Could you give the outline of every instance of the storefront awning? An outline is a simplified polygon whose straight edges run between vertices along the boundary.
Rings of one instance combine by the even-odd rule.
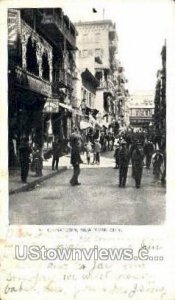
[[[80,124],[80,129],[83,130],[88,128],[92,128],[92,124],[88,122],[85,121],[81,121]]]
[[[68,111],[73,111],[73,108],[70,106],[63,103],[59,103],[59,107],[60,106],[64,108],[70,110]]]

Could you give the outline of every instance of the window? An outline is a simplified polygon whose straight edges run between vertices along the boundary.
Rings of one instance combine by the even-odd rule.
[[[39,68],[37,60],[36,49],[36,41],[32,41],[32,39],[30,36],[27,43],[26,56],[27,70],[32,73],[38,76],[39,76]]]
[[[92,104],[91,93],[89,93],[89,106],[92,107]]]
[[[142,116],[143,118],[144,114],[144,109],[141,109],[140,112],[140,116]]]
[[[85,89],[83,92],[83,99],[86,99],[87,101],[87,94]]]
[[[101,71],[97,71],[95,75],[96,78],[99,82],[101,80],[103,76],[102,77],[102,72]]]
[[[149,110],[145,110],[145,115],[148,116],[149,114]]]
[[[50,76],[49,71],[50,71],[49,67],[48,56],[47,52],[44,52],[42,56],[42,75],[43,79],[50,81],[49,80]]]
[[[136,110],[136,116],[139,116],[140,115],[139,110]]]

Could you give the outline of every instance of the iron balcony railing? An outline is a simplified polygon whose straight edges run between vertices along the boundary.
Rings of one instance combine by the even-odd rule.
[[[69,24],[66,23],[64,18],[59,15],[53,8],[52,13],[43,15],[42,24],[55,24],[60,31],[67,39],[70,43],[71,45],[76,46],[76,34],[71,32],[71,28],[70,28]]]
[[[55,86],[68,88],[72,88],[73,83],[72,76],[72,75],[67,72],[63,69],[60,70],[54,73],[53,83],[54,85]]]

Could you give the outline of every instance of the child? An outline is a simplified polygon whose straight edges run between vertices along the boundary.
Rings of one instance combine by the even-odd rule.
[[[34,149],[33,154],[32,152],[33,158],[31,167],[31,171],[36,172],[36,175],[34,175],[38,177],[42,176],[43,160],[41,154],[41,153],[38,146],[34,147]]]

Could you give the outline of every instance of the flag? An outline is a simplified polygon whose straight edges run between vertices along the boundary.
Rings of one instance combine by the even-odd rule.
[[[93,13],[97,13],[97,10],[94,8],[92,9]]]

